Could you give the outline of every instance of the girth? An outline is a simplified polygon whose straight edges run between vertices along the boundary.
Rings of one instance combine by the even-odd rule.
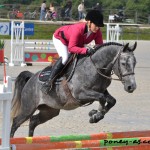
[[[67,83],[67,80],[65,79],[62,81],[62,85],[65,93],[68,100],[66,104],[64,105],[63,109],[67,110],[71,110],[76,108],[82,106],[82,105],[78,100],[73,97]]]

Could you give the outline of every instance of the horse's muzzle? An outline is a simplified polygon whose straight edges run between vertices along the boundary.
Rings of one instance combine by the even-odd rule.
[[[125,91],[127,91],[129,93],[133,93],[137,86],[136,87],[136,83],[128,85],[125,84],[124,87]]]

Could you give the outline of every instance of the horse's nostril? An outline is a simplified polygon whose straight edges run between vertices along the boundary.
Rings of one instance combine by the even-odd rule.
[[[131,86],[128,86],[128,90],[130,91],[131,90]]]
[[[134,89],[132,86],[128,86],[128,92],[133,92],[134,90]]]

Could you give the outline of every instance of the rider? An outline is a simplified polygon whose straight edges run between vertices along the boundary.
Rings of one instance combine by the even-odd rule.
[[[103,21],[103,15],[97,10],[92,10],[88,12],[85,18],[85,22],[81,22],[71,25],[69,25],[63,26],[56,30],[53,36],[53,43],[58,53],[59,57],[58,61],[56,62],[52,68],[52,71],[50,76],[48,80],[43,85],[41,90],[46,93],[47,93],[50,88],[52,84],[52,79],[59,73],[66,63],[68,59],[70,53],[82,54],[86,55],[90,55],[94,53],[94,49],[87,47],[85,47],[85,44],[89,44],[92,40],[94,40],[96,45],[100,45],[103,44],[102,33],[100,29],[100,27],[102,27],[104,26]]]

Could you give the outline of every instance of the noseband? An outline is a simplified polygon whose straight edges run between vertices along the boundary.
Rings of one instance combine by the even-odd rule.
[[[97,72],[97,73],[106,78],[110,80],[122,81],[123,83],[123,79],[122,78],[129,75],[134,75],[134,72],[131,72],[123,74],[121,70],[120,61],[121,54],[122,55],[130,55],[127,53],[122,53],[123,47],[121,47],[117,54],[114,58],[112,66],[113,68],[115,64],[118,59],[118,65],[119,79],[113,78],[106,75],[101,72],[100,70],[104,69],[108,69],[106,68],[102,68],[98,69],[95,64],[91,57],[90,55],[90,59],[95,68]],[[114,73],[111,73],[112,76]]]

